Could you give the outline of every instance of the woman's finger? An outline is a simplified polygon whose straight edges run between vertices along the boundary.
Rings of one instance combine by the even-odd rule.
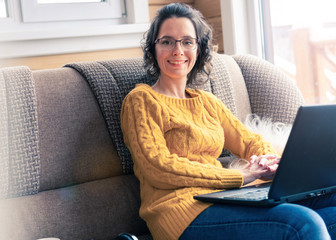
[[[250,158],[250,163],[252,164],[256,162],[259,158],[257,155],[252,155]]]
[[[264,167],[264,166],[268,165],[268,161],[269,161],[267,158],[261,157],[259,163],[259,165]]]
[[[280,158],[278,158],[268,161],[268,166],[276,164],[279,164],[280,160]]]
[[[274,172],[277,170],[278,166],[278,164],[274,164],[268,167],[268,169],[269,171]]]

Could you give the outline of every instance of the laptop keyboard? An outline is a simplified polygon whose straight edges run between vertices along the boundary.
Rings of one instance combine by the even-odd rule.
[[[265,188],[257,189],[251,189],[251,191],[246,192],[242,193],[234,194],[236,195],[232,195],[229,197],[233,199],[248,200],[260,200],[267,199],[268,197],[269,187]]]

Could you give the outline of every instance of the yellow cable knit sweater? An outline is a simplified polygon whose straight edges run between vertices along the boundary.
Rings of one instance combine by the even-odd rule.
[[[131,153],[134,164],[134,172],[140,182],[141,196],[140,216],[145,220],[155,240],[177,239],[195,218],[210,205],[193,199],[194,195],[212,192],[219,189],[238,188],[242,186],[243,181],[241,173],[237,170],[223,168],[217,159],[221,153],[224,147],[237,156],[247,159],[254,154],[258,155],[275,153],[272,147],[262,140],[260,136],[251,132],[224,106],[222,102],[213,95],[204,91],[188,89],[186,90],[191,97],[187,99],[172,98],[158,93],[149,86],[144,84],[140,84],[125,97],[121,113],[121,125],[124,136],[124,140]]]

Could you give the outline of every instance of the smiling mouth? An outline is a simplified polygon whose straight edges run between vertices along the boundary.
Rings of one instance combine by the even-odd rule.
[[[187,62],[187,60],[178,60],[180,61],[174,60],[168,60],[169,63],[177,65],[182,64]]]

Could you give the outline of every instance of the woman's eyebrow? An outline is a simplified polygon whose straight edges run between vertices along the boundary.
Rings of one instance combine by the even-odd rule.
[[[174,37],[167,35],[165,35],[158,38],[169,38],[176,39]],[[182,36],[182,38],[179,39],[190,38],[195,38],[197,37],[193,37],[189,35],[184,35],[186,36]]]
[[[174,37],[167,35],[163,35],[165,36],[161,36],[160,38],[172,38]]]

